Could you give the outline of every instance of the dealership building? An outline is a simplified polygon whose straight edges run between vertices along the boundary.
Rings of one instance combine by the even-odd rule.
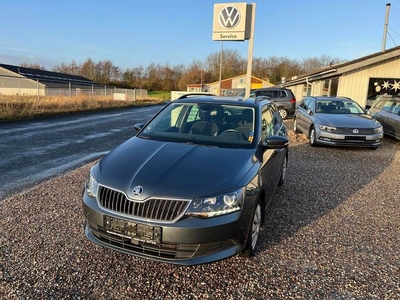
[[[282,86],[291,89],[296,96],[297,100],[301,100],[305,96],[341,96],[348,97],[358,102],[361,106],[365,107],[367,98],[385,94],[400,94],[400,46],[398,46],[357,59],[339,64],[332,64],[326,67],[293,77],[282,83]]]

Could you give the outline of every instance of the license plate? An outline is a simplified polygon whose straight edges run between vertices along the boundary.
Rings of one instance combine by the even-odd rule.
[[[105,215],[104,223],[105,229],[108,233],[124,237],[129,238],[135,241],[140,241],[148,243],[157,244],[161,243],[161,227],[151,226],[146,224],[138,223],[106,216]]]
[[[366,138],[365,136],[345,136],[345,140],[347,141],[356,142],[365,142]]]

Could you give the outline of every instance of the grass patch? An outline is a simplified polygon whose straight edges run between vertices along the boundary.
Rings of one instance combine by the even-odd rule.
[[[41,97],[39,101],[36,96],[10,96],[0,95],[0,121],[27,119],[31,118],[70,113],[89,111],[103,110],[117,108],[137,107],[160,104],[164,103],[164,100],[159,98],[150,96],[145,99],[138,99],[135,101],[125,101],[113,100],[112,96],[88,96],[82,95],[70,97],[68,96],[51,96]]]
[[[159,91],[149,91],[148,94],[149,97],[156,98],[164,100],[170,99],[171,97],[171,92]]]

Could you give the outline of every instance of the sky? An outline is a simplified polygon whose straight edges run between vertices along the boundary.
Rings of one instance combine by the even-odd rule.
[[[243,58],[247,58],[249,41],[240,42],[230,41],[212,41],[214,4],[240,2],[244,1],[180,0],[116,0],[112,1],[96,0],[53,0],[0,0],[0,63],[18,65],[23,63],[38,64],[49,70],[54,66],[63,63],[70,64],[73,60],[79,64],[90,58],[95,62],[108,60],[123,70],[140,66],[146,67],[152,63],[171,66],[183,64],[187,66],[196,61],[204,62],[208,55],[220,52],[222,48],[237,50]],[[253,57],[261,58],[278,57],[301,60],[309,58],[325,56],[342,60],[352,60],[381,51],[387,3],[391,2],[386,43],[386,49],[400,45],[400,0],[316,0],[289,0],[283,1],[259,0],[246,3],[256,3],[256,9]]]

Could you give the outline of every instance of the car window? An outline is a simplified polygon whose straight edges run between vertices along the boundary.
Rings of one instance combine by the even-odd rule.
[[[267,106],[263,108],[262,115],[262,136],[264,140],[267,137],[274,135],[274,128],[273,115],[270,109]]]
[[[245,106],[218,104],[173,102],[162,110],[137,136],[141,138],[163,141],[205,145],[232,148],[251,148],[255,137],[255,108]]]
[[[364,113],[364,111],[357,103],[353,101],[341,100],[318,100],[316,103],[316,107],[315,111],[318,113],[333,114],[360,114]]]
[[[395,106],[394,106],[392,111],[393,113],[398,115],[400,112],[400,101],[399,101],[395,103]]]
[[[306,99],[305,100],[305,107],[303,107],[307,110],[311,108],[312,99],[308,98]]]
[[[387,111],[390,112],[392,108],[393,104],[394,106],[394,101],[392,100],[385,100],[387,101],[383,101],[382,100],[383,104],[381,108],[383,111]]]
[[[374,107],[374,108],[381,109],[385,102],[386,101],[379,101]]]
[[[280,98],[284,98],[288,96],[287,95],[286,91],[278,91],[278,95]]]

